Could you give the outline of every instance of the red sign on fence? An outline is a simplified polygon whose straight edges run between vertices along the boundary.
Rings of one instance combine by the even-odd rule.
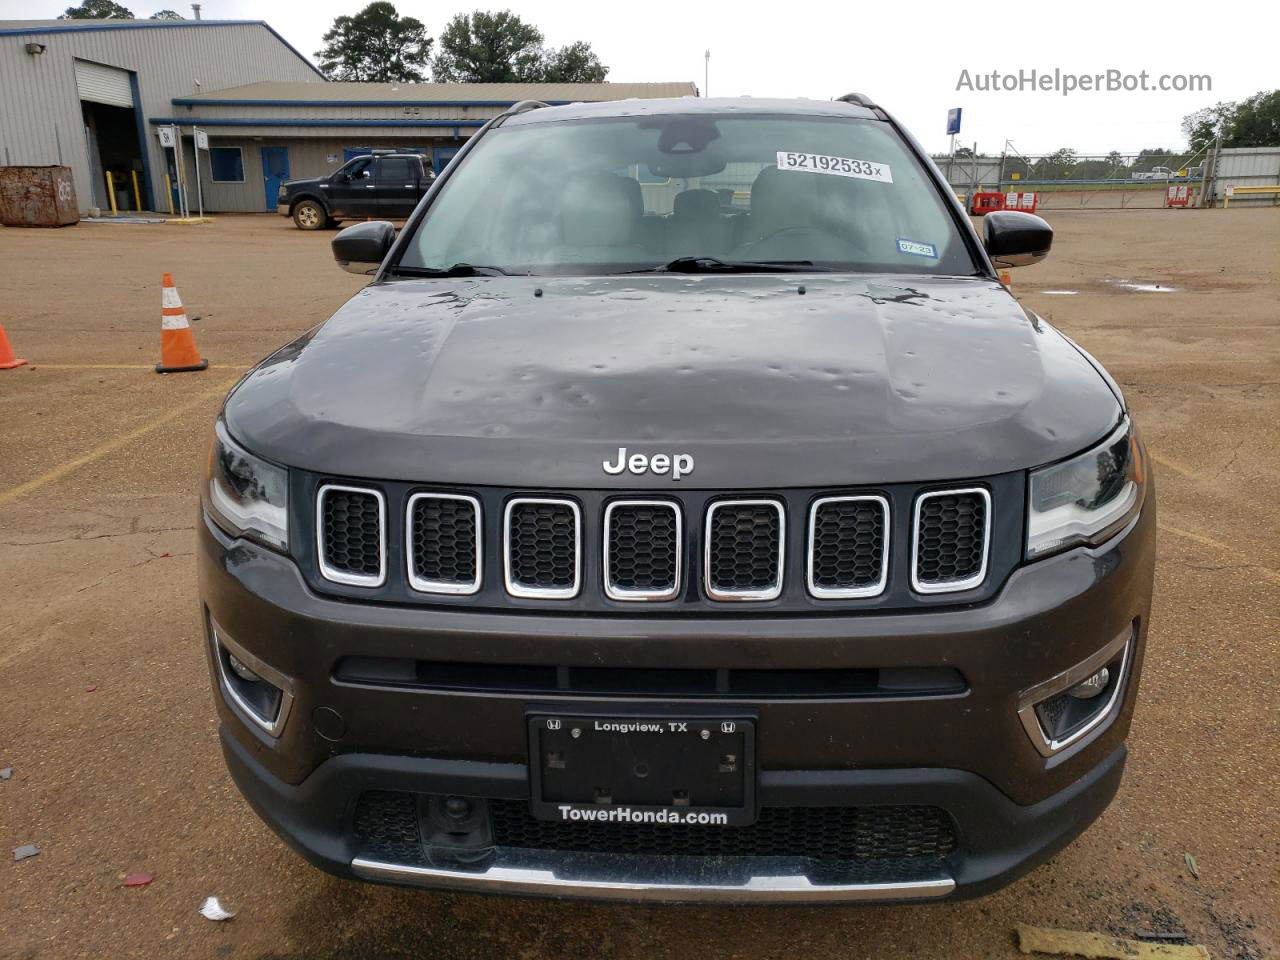
[[[1194,190],[1189,184],[1171,184],[1167,186],[1166,201],[1166,207],[1188,207],[1194,194]]]

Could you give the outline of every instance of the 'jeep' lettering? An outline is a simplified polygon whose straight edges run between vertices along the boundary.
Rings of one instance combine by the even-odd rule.
[[[628,455],[627,448],[621,446],[617,451],[615,463],[607,460],[602,461],[602,468],[608,475],[618,475],[625,471],[639,476],[649,472],[658,475],[665,475],[669,472],[672,480],[676,481],[693,472],[695,464],[692,454],[656,454],[649,456],[639,453]]]

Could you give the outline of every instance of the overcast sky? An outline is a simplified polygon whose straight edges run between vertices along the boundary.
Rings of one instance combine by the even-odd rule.
[[[961,142],[998,154],[1007,137],[1023,153],[1048,152],[1067,145],[1084,154],[1184,144],[1179,121],[1190,110],[1280,86],[1280,4],[1269,2],[1220,7],[1211,4],[1120,0],[1107,3],[1027,1],[1002,4],[897,0],[703,3],[650,0],[638,3],[512,0],[510,8],[542,29],[551,45],[589,40],[616,81],[693,81],[703,88],[704,50],[711,49],[709,90],[712,95],[795,96],[825,99],[851,91],[867,93],[896,114],[931,151],[946,148],[945,120],[948,107],[964,108]],[[977,85],[977,75],[1035,69],[1050,74],[1057,68],[1065,73],[1092,74],[1112,69],[1135,75],[1146,69],[1153,84],[1162,75],[1208,74],[1213,81],[1210,92],[982,92],[956,89],[965,69]],[[360,9],[362,0],[204,0],[205,19],[265,19],[304,55],[314,55],[334,17]],[[400,0],[396,8],[423,21],[435,37],[455,12],[508,5]],[[0,18],[54,17],[67,7],[68,0],[0,0]],[[140,17],[167,5],[190,17],[190,4],[173,0],[123,0]]]

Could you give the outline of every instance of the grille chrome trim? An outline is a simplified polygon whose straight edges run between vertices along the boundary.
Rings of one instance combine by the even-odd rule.
[[[326,579],[339,584],[374,588],[383,586],[387,579],[387,512],[385,495],[376,488],[327,483],[320,486],[316,498],[316,542],[318,566],[322,576]],[[346,492],[373,496],[377,500],[379,516],[379,574],[375,576],[355,574],[330,567],[325,559],[324,525],[324,504],[326,495],[331,492]]]
[[[809,511],[807,554],[807,584],[810,595],[818,599],[841,599],[877,597],[887,589],[891,539],[891,517],[889,503],[885,497],[878,495],[826,496],[814,501]],[[862,587],[839,588],[821,587],[815,583],[814,570],[816,549],[815,536],[816,519],[819,509],[826,504],[843,502],[867,502],[879,504],[883,516],[882,555],[879,578],[875,584]]]
[[[978,587],[984,582],[988,569],[993,518],[990,492],[985,487],[970,486],[929,491],[918,495],[913,508],[912,548],[910,580],[912,589],[919,594],[938,594],[964,591]],[[921,582],[918,578],[919,540],[921,508],[926,501],[943,496],[969,495],[976,494],[983,498],[985,511],[981,566],[977,574],[962,580],[935,582]]]
[[[703,587],[708,598],[719,601],[738,601],[757,602],[777,599],[782,594],[786,555],[786,511],[782,501],[766,498],[721,500],[708,505],[704,531],[703,556]],[[774,509],[778,518],[778,559],[776,580],[770,587],[741,590],[721,590],[716,588],[713,583],[711,566],[712,562],[711,535],[714,516],[719,509],[729,506],[766,506]]]
[[[467,495],[432,492],[420,492],[408,496],[405,514],[405,540],[407,577],[411,589],[424,593],[452,595],[470,595],[478,592],[482,584],[483,568],[483,548],[484,536],[481,505],[477,498]],[[449,500],[469,503],[473,511],[475,526],[475,577],[471,582],[435,581],[421,578],[416,574],[413,532],[413,516],[415,505],[422,500]]]
[[[505,504],[503,516],[503,559],[504,585],[509,595],[520,598],[543,599],[570,599],[576,597],[580,591],[582,579],[582,522],[581,509],[576,501],[563,498],[531,497],[514,497]],[[514,507],[525,504],[545,504],[569,507],[573,513],[575,530],[574,545],[574,583],[568,588],[546,588],[532,587],[518,583],[513,579],[511,565],[511,517]]]
[[[677,502],[666,500],[613,500],[606,505],[603,521],[604,529],[602,550],[604,587],[607,598],[620,601],[663,601],[676,598],[682,590],[683,530],[682,510]],[[675,563],[673,584],[671,588],[663,592],[615,587],[611,581],[609,556],[611,539],[611,520],[614,509],[619,506],[636,507],[653,507],[670,509],[675,518]]]

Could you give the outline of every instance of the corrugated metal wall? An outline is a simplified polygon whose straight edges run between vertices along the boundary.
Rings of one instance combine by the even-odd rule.
[[[1255,148],[1225,148],[1219,152],[1215,173],[1214,196],[1219,201],[1224,197],[1227,186],[1259,186],[1280,184],[1280,146]],[[1275,196],[1246,197],[1232,198],[1232,206],[1248,203],[1259,204],[1271,204],[1276,202]]]
[[[78,201],[82,210],[92,204],[91,165],[76,82],[76,58],[136,72],[139,109],[143,119],[173,114],[172,98],[263,80],[324,81],[261,24],[131,29],[74,30],[36,34],[0,35],[0,163],[27,164],[63,163],[73,167]],[[158,205],[163,204],[164,158],[152,127],[144,125],[153,194]],[[38,56],[26,53],[27,43],[45,44],[46,51]]]

